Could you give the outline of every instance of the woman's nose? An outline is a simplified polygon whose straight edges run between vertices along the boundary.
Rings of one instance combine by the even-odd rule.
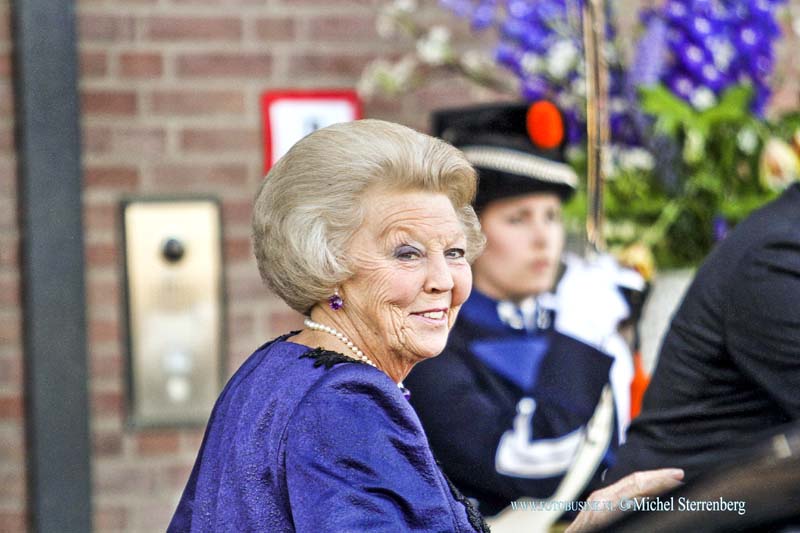
[[[547,243],[547,233],[546,228],[544,223],[540,221],[532,221],[529,226],[530,243],[535,247],[539,248],[541,247],[545,247]]]
[[[437,256],[430,259],[428,263],[428,270],[424,288],[426,292],[445,292],[451,290],[454,285],[453,277],[446,259],[442,256]]]

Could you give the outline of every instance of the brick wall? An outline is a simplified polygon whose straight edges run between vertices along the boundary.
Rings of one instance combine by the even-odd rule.
[[[164,529],[185,482],[202,437],[202,429],[134,430],[126,425],[121,304],[120,230],[115,211],[123,194],[193,193],[214,195],[222,199],[226,271],[228,343],[224,356],[230,374],[258,343],[298,326],[300,318],[261,286],[249,246],[250,201],[261,178],[262,163],[258,97],[264,89],[294,87],[353,87],[365,62],[379,55],[401,54],[410,44],[378,40],[373,20],[383,0],[78,0],[81,73],[86,257],[95,531],[156,531]],[[0,532],[24,529],[24,463],[16,195],[9,51],[8,0],[0,0]],[[366,116],[395,120],[424,130],[430,109],[493,97],[456,79],[443,78],[411,96],[366,103]],[[469,39],[465,24],[456,23],[453,30],[463,40]],[[796,106],[796,89],[783,99]],[[451,20],[430,6],[431,14],[445,21]]]
[[[11,55],[9,9],[9,0],[0,0],[0,531],[19,531],[25,528],[25,462],[23,400],[20,292],[18,261],[18,247],[19,237],[17,225],[16,184],[16,163],[13,128],[13,91],[11,83]]]

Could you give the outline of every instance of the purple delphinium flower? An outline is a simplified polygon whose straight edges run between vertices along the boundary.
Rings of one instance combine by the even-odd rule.
[[[668,0],[661,9],[656,11],[653,17],[661,20],[666,26],[666,40],[671,48],[672,61],[667,63],[659,78],[678,96],[691,103],[696,90],[708,89],[718,96],[730,86],[744,81],[752,83],[754,88],[753,111],[760,114],[769,95],[767,81],[773,70],[773,43],[780,33],[775,14],[776,8],[786,0]],[[647,42],[643,40],[641,45],[647,47]]]
[[[634,59],[628,74],[628,82],[631,87],[647,86],[657,84],[663,71],[668,52],[667,43],[667,33],[668,27],[665,21],[657,17],[650,17],[646,24],[645,32],[638,42]]]

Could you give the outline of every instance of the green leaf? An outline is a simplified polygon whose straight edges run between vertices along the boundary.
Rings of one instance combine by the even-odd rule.
[[[696,114],[688,104],[676,96],[664,86],[662,84],[639,88],[642,109],[647,113],[653,115],[656,120],[656,128],[667,135],[676,136],[681,128],[696,123]]]
[[[699,120],[703,122],[709,128],[721,122],[738,122],[747,120],[751,115],[749,107],[752,97],[752,88],[746,83],[731,87],[725,91],[716,105],[706,110],[699,114]]]

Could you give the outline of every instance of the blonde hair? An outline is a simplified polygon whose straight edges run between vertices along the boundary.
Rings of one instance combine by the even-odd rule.
[[[377,188],[388,191],[427,191],[445,194],[450,200],[464,228],[468,243],[467,259],[471,262],[481,252],[485,242],[477,217],[470,204],[476,192],[477,174],[460,151],[442,141],[400,125],[378,120],[360,120],[335,125],[315,131],[294,145],[274,166],[264,180],[256,197],[252,219],[254,249],[261,277],[286,303],[299,312],[307,314],[313,305],[329,297],[336,287],[352,275],[354,266],[347,263],[345,251],[350,240],[363,221],[364,213],[363,197],[368,190]]]

